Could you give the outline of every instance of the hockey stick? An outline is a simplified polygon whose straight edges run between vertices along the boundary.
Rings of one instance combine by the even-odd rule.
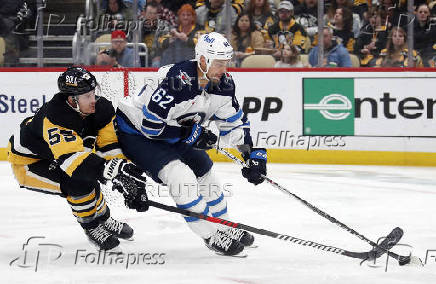
[[[327,219],[333,223],[371,245],[374,249],[379,251],[378,253],[382,252],[382,253],[386,252],[392,257],[398,260],[400,265],[404,265],[408,264],[412,262],[417,263],[421,262],[418,258],[410,255],[408,256],[402,256],[390,251],[385,247],[383,247],[370,240],[366,237],[346,225],[310,203],[296,195],[264,175],[261,176],[270,184],[284,193],[291,196],[299,201],[321,216]],[[243,167],[247,167],[247,165],[242,161],[235,156],[224,149],[218,146],[214,147],[220,152]]]
[[[260,229],[240,223],[236,223],[216,217],[212,217],[199,213],[193,212],[173,206],[165,205],[154,201],[148,200],[148,205],[167,211],[201,219],[210,222],[224,225],[233,228],[245,230],[253,233],[291,242],[299,245],[306,246],[325,251],[345,256],[347,257],[360,259],[364,261],[367,260],[374,260],[384,254],[373,250],[366,252],[353,252],[343,249],[318,243],[311,241],[301,239],[287,235],[280,234],[264,229]],[[398,242],[402,236],[403,232],[400,228],[395,228],[385,239],[383,242],[390,248]]]

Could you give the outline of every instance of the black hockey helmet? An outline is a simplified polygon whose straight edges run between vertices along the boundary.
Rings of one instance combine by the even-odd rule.
[[[91,91],[95,89],[97,85],[96,79],[94,75],[93,75],[87,70],[81,67],[69,67],[66,71],[59,76],[58,81],[58,87],[61,93],[67,96],[74,96],[83,94]]]

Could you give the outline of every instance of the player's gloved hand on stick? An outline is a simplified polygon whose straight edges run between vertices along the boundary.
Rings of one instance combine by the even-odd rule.
[[[144,171],[142,170],[132,163],[127,161],[127,160],[115,158],[110,160],[105,163],[103,172],[102,177],[106,180],[112,180],[115,178],[119,178],[120,176],[124,176],[128,178],[133,179],[139,182],[146,183],[146,179]]]
[[[262,175],[266,176],[266,172],[267,154],[265,148],[252,148],[250,152],[243,155],[244,160],[248,167],[244,167],[241,171],[243,176],[248,180],[248,182],[252,183],[256,185],[262,183],[265,179]]]
[[[213,148],[213,146],[217,141],[217,136],[211,131],[207,129],[196,123],[191,127],[184,127],[183,133],[185,138],[180,141],[192,146],[193,148],[201,150],[208,150]]]
[[[148,200],[145,188],[146,188],[146,179],[144,171],[143,171],[134,164],[122,159],[113,159],[106,162],[103,171],[103,178],[106,180],[112,180],[113,184],[113,190],[116,190],[123,194],[125,201],[127,207],[142,212],[148,210]]]
[[[148,200],[148,196],[147,196],[145,183],[139,182],[133,179],[129,179],[125,176],[116,177],[113,181],[113,190],[116,190],[123,194],[125,204],[128,208],[133,209],[139,212],[144,212],[149,209]]]

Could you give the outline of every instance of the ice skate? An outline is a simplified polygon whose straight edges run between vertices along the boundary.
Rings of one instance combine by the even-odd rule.
[[[120,243],[118,239],[112,234],[106,230],[103,224],[99,224],[96,228],[88,229],[84,229],[85,233],[88,237],[89,240],[100,249],[103,250],[111,250],[117,247]]]
[[[239,242],[235,240],[234,240],[224,233],[220,231],[217,231],[213,236],[207,239],[205,239],[205,243],[208,248],[214,251],[218,254],[229,256],[235,256],[239,254],[243,251],[244,247],[244,245]]]
[[[133,229],[126,223],[125,223],[118,221],[111,217],[109,217],[104,223],[104,228],[109,232],[118,238],[120,238],[126,240],[131,240],[134,238],[132,238],[134,233]]]
[[[244,245],[244,247],[255,247],[257,246],[253,245],[254,241],[254,236],[246,231],[239,229],[234,228],[231,228],[227,229],[219,230],[228,236],[232,239],[237,241]]]

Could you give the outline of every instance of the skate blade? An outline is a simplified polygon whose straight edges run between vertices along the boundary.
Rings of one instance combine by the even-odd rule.
[[[129,242],[134,241],[134,237],[129,237],[131,238],[117,238],[121,241],[128,241]]]
[[[216,255],[228,257],[243,258],[249,257],[248,256],[248,254],[241,253],[234,255],[227,255],[217,252],[215,252]]]
[[[246,249],[254,249],[260,247],[257,245],[253,245],[255,244],[248,246],[243,247]]]
[[[117,254],[118,253],[123,253],[123,249],[121,245],[119,245],[113,248],[108,250],[104,250],[100,248],[97,244],[94,244],[94,243],[90,241],[90,245],[97,251],[105,251],[105,252]]]
[[[124,250],[123,249],[121,245],[118,245],[118,246],[109,250],[104,250],[108,253],[118,254],[119,253],[123,253]]]

